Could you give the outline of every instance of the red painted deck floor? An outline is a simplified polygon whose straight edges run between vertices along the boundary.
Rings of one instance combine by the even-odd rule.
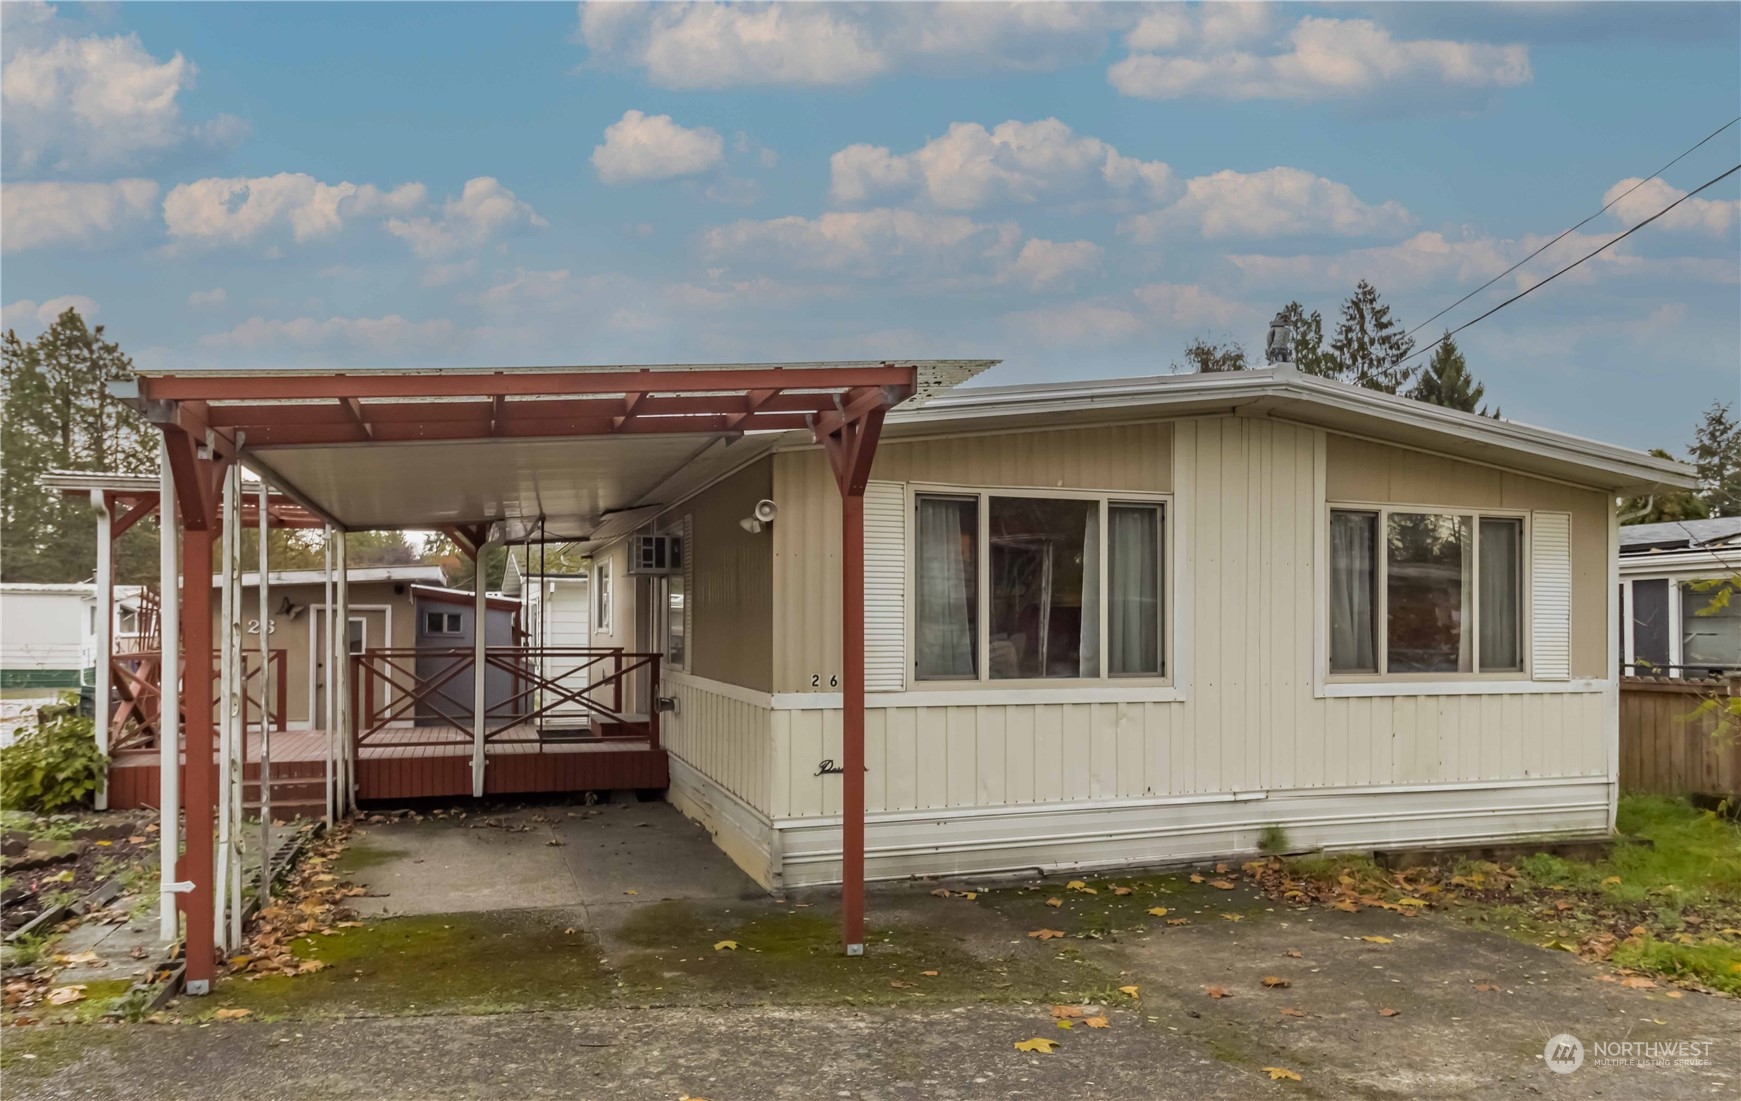
[[[533,727],[516,727],[491,738],[486,747],[485,795],[652,789],[668,787],[668,764],[665,752],[639,737],[540,742]],[[381,730],[358,748],[356,775],[359,800],[368,801],[471,796],[471,733],[452,727],[406,727]],[[270,747],[275,806],[303,800],[323,805],[329,734],[321,729],[273,732]],[[117,808],[156,807],[159,793],[159,756],[155,749],[119,751],[110,766],[110,805]],[[249,733],[245,777],[253,788],[261,753],[260,735]]]

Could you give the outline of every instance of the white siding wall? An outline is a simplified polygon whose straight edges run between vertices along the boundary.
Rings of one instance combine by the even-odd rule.
[[[1324,506],[1324,435],[1317,430],[1263,419],[1230,417],[1182,422],[1174,427],[1172,553],[1181,577],[1175,661],[1177,701],[890,706],[873,693],[867,724],[869,847],[873,875],[1164,860],[1251,848],[1260,827],[1274,822],[1313,844],[1348,845],[1599,831],[1606,825],[1609,784],[1605,685],[1587,682],[1574,691],[1473,695],[1323,698],[1314,686],[1317,522]],[[839,697],[786,692],[771,698],[772,772],[768,801],[786,884],[837,878],[840,777],[816,774],[819,760],[841,758]],[[810,531],[829,506],[815,486],[828,484],[808,473],[776,481],[782,528]],[[777,599],[814,610],[829,589],[825,567],[794,561]],[[795,670],[805,658],[776,644],[776,666]],[[782,471],[819,456],[792,455],[775,468]],[[956,480],[942,469],[914,479]]]

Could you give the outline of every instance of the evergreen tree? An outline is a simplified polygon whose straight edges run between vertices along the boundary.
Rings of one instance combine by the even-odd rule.
[[[1200,337],[1193,340],[1185,349],[1183,355],[1184,363],[1175,362],[1172,366],[1174,373],[1212,373],[1244,370],[1248,368],[1246,353],[1242,345],[1235,341],[1217,344]]]
[[[1407,396],[1415,400],[1468,412],[1476,412],[1497,417],[1497,409],[1490,414],[1480,403],[1486,389],[1469,372],[1464,356],[1447,332]]]
[[[1711,517],[1741,517],[1741,430],[1728,405],[1714,400],[1696,429],[1688,457],[1697,470],[1698,492]]]
[[[1345,302],[1331,350],[1335,371],[1332,378],[1395,395],[1408,381],[1413,372],[1402,363],[1415,346],[1398,322],[1392,319],[1389,306],[1382,303],[1375,288],[1365,280],[1360,280],[1353,295]]]
[[[107,393],[107,383],[132,377],[131,362],[115,343],[105,339],[103,326],[89,328],[76,310],[67,309],[36,339],[24,343],[10,330],[0,340],[4,405],[0,413],[0,521],[6,536],[0,543],[0,580],[30,582],[72,582],[90,577],[95,567],[95,516],[88,502],[48,492],[37,483],[42,474],[53,469],[134,472],[156,472],[156,438],[136,412]],[[116,544],[117,581],[144,580],[156,574],[156,525],[141,524]]]
[[[1323,326],[1321,314],[1316,310],[1307,313],[1298,301],[1290,301],[1281,312],[1281,319],[1291,327],[1293,362],[1296,368],[1303,373],[1321,376],[1337,377],[1334,362],[1325,352],[1323,346]]]

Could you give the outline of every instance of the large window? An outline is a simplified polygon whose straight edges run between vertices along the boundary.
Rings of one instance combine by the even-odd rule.
[[[1741,593],[1733,583],[1705,581],[1681,584],[1682,613],[1681,622],[1683,676],[1704,676],[1716,671],[1727,672],[1741,669]]]
[[[920,680],[1033,681],[1162,675],[1162,505],[1076,495],[1032,496],[981,494],[919,494],[916,505],[914,634],[916,675]]]
[[[1523,672],[1523,520],[1517,517],[1396,509],[1336,509],[1331,512],[1329,538],[1329,621],[1330,673],[1341,675],[1422,675]]]

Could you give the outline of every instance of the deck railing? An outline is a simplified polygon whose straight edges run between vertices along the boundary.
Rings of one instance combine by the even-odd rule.
[[[111,658],[112,681],[116,698],[110,721],[110,754],[123,750],[136,750],[157,747],[162,693],[163,653],[155,649],[113,654]],[[286,649],[270,649],[267,665],[268,711],[274,732],[286,730],[286,702],[288,698],[288,670]],[[258,699],[262,671],[259,652],[244,651],[243,701],[242,714],[245,728],[251,728],[259,719]],[[218,708],[218,657],[215,651],[212,658],[214,672],[212,708]],[[186,699],[181,705],[185,716]]]
[[[486,700],[484,732],[487,744],[511,744],[552,740],[560,728],[563,738],[608,739],[633,737],[659,745],[659,654],[628,652],[621,648],[505,646],[485,648]],[[352,705],[357,745],[434,746],[470,742],[475,723],[475,652],[470,648],[388,648],[370,648],[352,656]]]

